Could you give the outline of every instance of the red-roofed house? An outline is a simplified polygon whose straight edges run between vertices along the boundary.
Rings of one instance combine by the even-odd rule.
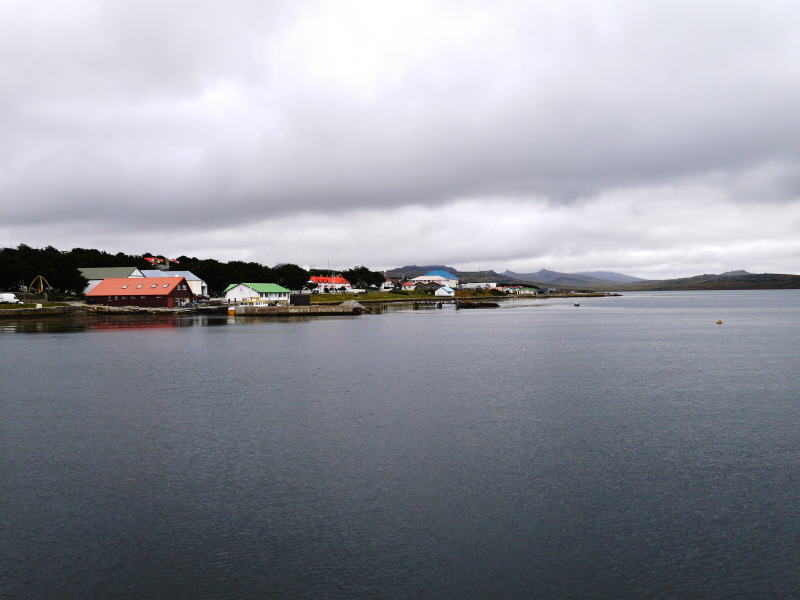
[[[169,278],[108,278],[99,283],[96,287],[86,294],[88,304],[101,304],[116,306],[164,307],[171,308],[189,303],[195,298],[184,277],[171,277]]]
[[[344,291],[349,292],[352,287],[349,281],[340,276],[312,276],[309,282],[317,284],[317,286],[314,291],[319,292],[327,292]]]

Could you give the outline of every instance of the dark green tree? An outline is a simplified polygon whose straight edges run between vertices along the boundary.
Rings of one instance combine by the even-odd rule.
[[[369,270],[368,267],[362,266],[353,267],[347,270],[341,272],[341,275],[350,282],[353,287],[360,288],[379,287],[384,281],[384,277],[383,273]]]
[[[306,285],[310,277],[309,272],[294,264],[288,263],[277,266],[274,270],[278,277],[278,283],[283,286],[291,290],[300,290]]]

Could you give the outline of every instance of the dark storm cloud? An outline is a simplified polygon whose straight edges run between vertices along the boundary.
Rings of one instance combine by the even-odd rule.
[[[639,3],[576,6],[563,3],[497,7],[446,5],[433,13],[420,8],[430,27],[454,30],[431,33],[414,15],[386,4],[306,5],[303,11],[254,3],[11,3],[3,6],[1,51],[8,69],[1,84],[2,196],[16,200],[4,217],[13,222],[64,219],[97,211],[97,219],[130,219],[149,206],[200,224],[210,219],[245,220],[287,211],[440,202],[483,195],[534,196],[566,201],[617,188],[718,172],[760,170],[780,160],[780,181],[763,181],[776,196],[796,194],[800,122],[794,116],[800,97],[793,26],[799,10],[792,3],[679,3],[646,7]],[[400,38],[388,32],[405,24],[408,28]]]

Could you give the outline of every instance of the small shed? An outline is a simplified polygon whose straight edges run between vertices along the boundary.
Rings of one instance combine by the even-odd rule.
[[[434,291],[434,295],[438,297],[455,297],[455,290],[448,286],[443,286]]]

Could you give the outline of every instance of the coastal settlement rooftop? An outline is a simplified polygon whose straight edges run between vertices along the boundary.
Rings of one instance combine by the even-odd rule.
[[[311,282],[319,284],[332,285],[348,285],[351,283],[343,277],[339,276],[313,276],[309,278]]]
[[[284,303],[290,302],[290,290],[287,289],[275,283],[235,283],[227,286],[224,292],[227,302],[235,302],[248,301],[252,299],[260,299]]]
[[[84,290],[84,293],[87,294],[91,291],[103,280],[109,278],[140,278],[145,276],[138,268],[133,266],[129,267],[124,266],[122,267],[100,267],[78,268],[82,275],[88,280],[88,284]]]
[[[179,306],[193,299],[193,295],[184,277],[178,278],[107,278],[100,282],[96,287],[86,294],[88,303],[122,306],[139,306],[170,307]]]

